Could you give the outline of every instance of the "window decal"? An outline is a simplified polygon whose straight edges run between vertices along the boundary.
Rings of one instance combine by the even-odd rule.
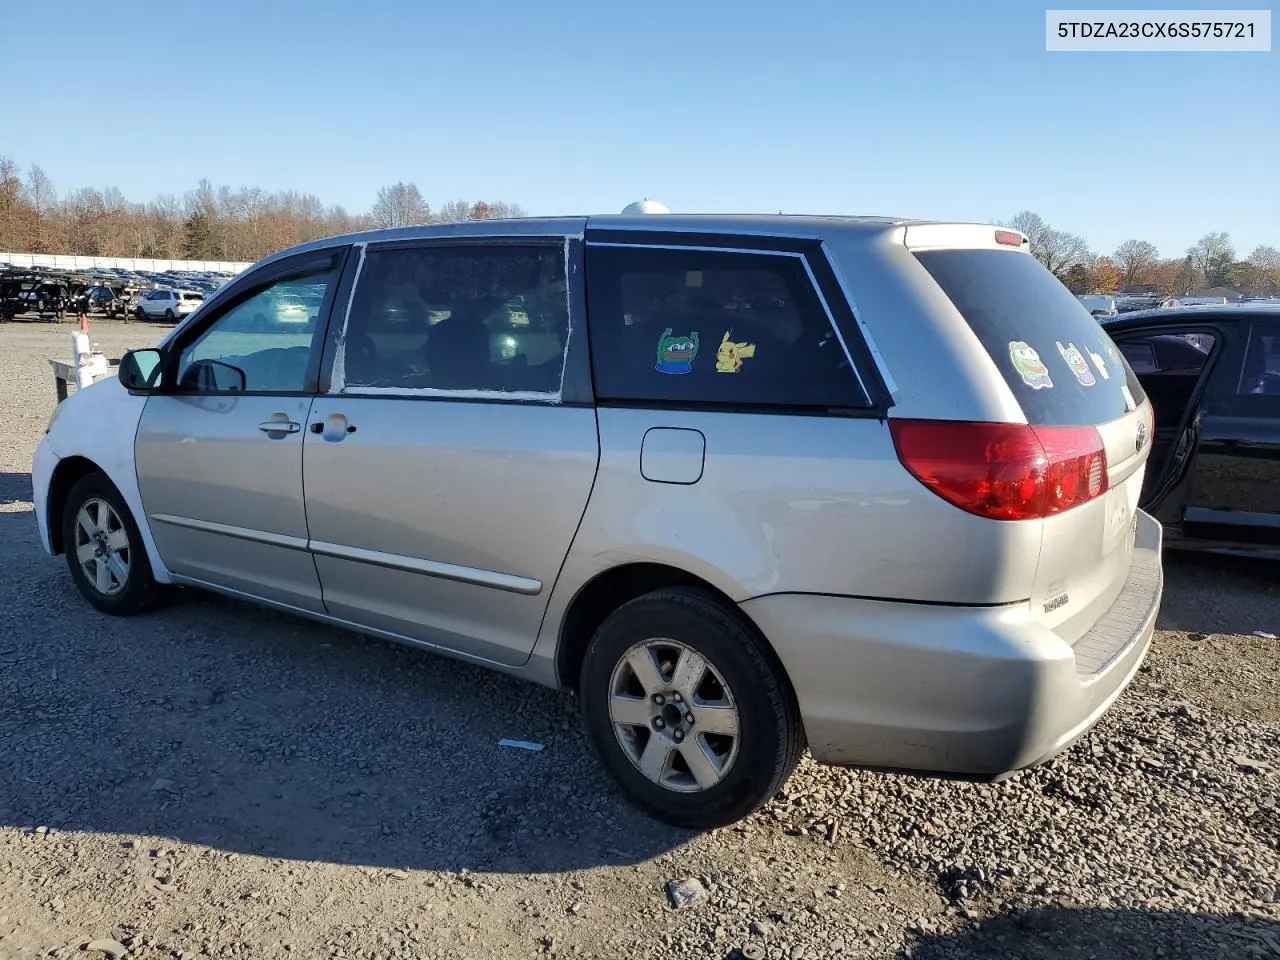
[[[716,368],[716,373],[736,373],[740,371],[744,360],[754,357],[756,345],[752,343],[730,341],[732,330],[725,332],[718,348]]]
[[[699,346],[699,336],[696,331],[686,336],[672,336],[672,329],[667,327],[659,338],[657,346],[657,362],[655,368],[659,373],[677,375],[691,373],[692,363],[697,354]]]
[[[1069,343],[1064,346],[1061,341],[1056,341],[1056,346],[1059,352],[1081,385],[1086,386],[1092,386],[1096,383],[1096,379],[1093,375],[1088,364],[1074,343]]]
[[[1026,341],[1010,341],[1009,348],[1012,364],[1025,384],[1033,389],[1052,388],[1053,384],[1047,368],[1035,350]]]
[[[1089,348],[1088,352],[1099,373],[1104,380],[1110,380],[1110,374],[1107,368],[1104,358],[1099,354]]]

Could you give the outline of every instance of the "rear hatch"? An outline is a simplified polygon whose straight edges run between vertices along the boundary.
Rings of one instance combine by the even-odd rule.
[[[1031,596],[1032,614],[1072,645],[1112,606],[1126,581],[1135,538],[1136,512],[1152,436],[1152,410],[1140,384],[1116,346],[1079,300],[1033,257],[1018,249],[918,249],[915,255],[961,313],[1019,403],[1030,426],[1046,438],[1059,437],[1105,452],[1105,484],[1073,506],[1044,517],[1041,553]]]

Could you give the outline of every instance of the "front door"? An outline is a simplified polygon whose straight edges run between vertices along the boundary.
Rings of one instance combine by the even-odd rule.
[[[504,664],[523,664],[532,650],[548,599],[586,506],[599,456],[595,412],[589,404],[570,405],[562,391],[567,352],[586,350],[585,340],[571,331],[564,234],[430,245],[380,244],[367,249],[337,350],[331,391],[315,400],[302,449],[309,533],[327,610],[333,616],[412,640]]]
[[[1203,420],[1199,427],[1198,448],[1190,501],[1183,524],[1187,535],[1214,540],[1227,540],[1273,547],[1280,542],[1280,321],[1239,322],[1234,333],[1235,348],[1224,355],[1222,376],[1214,378],[1206,399]]]
[[[1203,407],[1207,384],[1223,352],[1223,332],[1214,326],[1160,327],[1113,333],[1116,343],[1151,401],[1155,416],[1152,450],[1147,463],[1140,504],[1164,523],[1177,527],[1186,508],[1190,491],[1190,471],[1194,463],[1198,433],[1203,422]]]
[[[187,579],[315,612],[323,612],[318,577],[307,546],[308,535],[302,488],[303,433],[315,392],[316,377],[328,313],[347,248],[289,259],[252,279],[167,348],[165,381],[176,386],[148,399],[136,436],[135,451],[141,498],[161,556],[169,570]],[[302,322],[260,322],[262,316],[273,318],[277,301],[305,293],[318,307]]]

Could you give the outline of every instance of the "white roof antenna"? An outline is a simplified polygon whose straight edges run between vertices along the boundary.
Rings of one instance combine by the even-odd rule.
[[[646,198],[640,201],[634,202],[626,206],[622,211],[622,215],[655,214],[667,214],[671,212],[667,207],[659,202]]]

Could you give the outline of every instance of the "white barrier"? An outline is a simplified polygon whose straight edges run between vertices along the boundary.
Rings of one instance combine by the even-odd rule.
[[[252,264],[245,262],[180,260],[102,257],[71,255],[21,253],[0,251],[0,263],[20,267],[40,266],[64,270],[85,270],[96,267],[159,272],[170,270],[241,272]]]

